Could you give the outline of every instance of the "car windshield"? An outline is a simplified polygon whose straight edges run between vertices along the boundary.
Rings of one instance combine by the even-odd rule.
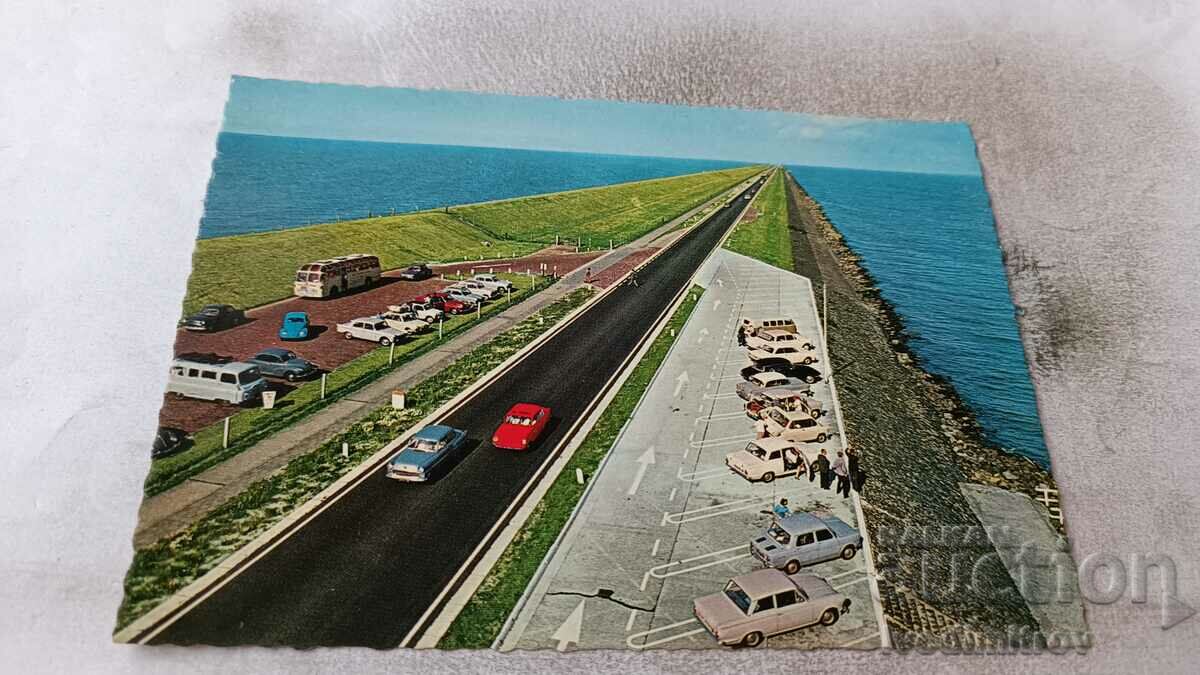
[[[250,368],[238,374],[238,380],[239,384],[245,384],[250,383],[260,378],[260,374],[258,368]]]
[[[288,323],[301,324],[305,323],[305,318],[300,316],[291,316],[286,319]]]
[[[751,604],[750,599],[746,594],[733,580],[729,581],[724,590],[725,595],[740,608],[743,613],[747,613]]]
[[[507,417],[506,421],[509,424],[521,426],[528,426],[533,424],[532,418],[513,415]]]
[[[426,439],[415,439],[413,443],[409,447],[416,452],[430,453],[436,452],[443,445],[439,442]]]
[[[765,459],[766,454],[764,449],[751,442],[747,445],[746,450],[748,452],[752,455],[760,459]]]
[[[778,543],[782,545],[787,545],[790,541],[790,535],[777,524],[775,524],[769,529],[768,534]]]
[[[204,316],[216,316],[220,314],[220,309],[215,307],[208,307],[201,310],[200,314]]]
[[[770,418],[777,423],[784,426],[787,426],[787,419],[783,413],[777,409],[772,409],[770,412]]]

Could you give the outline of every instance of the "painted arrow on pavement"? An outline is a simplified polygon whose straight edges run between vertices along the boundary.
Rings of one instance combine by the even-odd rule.
[[[631,496],[635,494],[640,486],[649,465],[655,464],[654,450],[654,446],[650,446],[637,460],[639,466],[632,483],[627,491],[627,495]]]
[[[680,395],[684,386],[689,383],[689,376],[687,371],[683,371],[676,379],[676,385],[674,390],[673,397],[678,398]]]
[[[560,652],[564,652],[569,644],[573,643],[578,647],[580,639],[585,600],[581,600],[569,616],[551,636],[553,640],[557,641],[556,649]]]

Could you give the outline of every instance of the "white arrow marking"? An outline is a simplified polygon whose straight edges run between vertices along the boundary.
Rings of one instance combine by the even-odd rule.
[[[702,344],[704,337],[709,334],[708,328],[705,328],[700,331],[700,336],[697,341],[697,344]]]
[[[637,471],[633,482],[627,491],[627,495],[631,496],[636,493],[647,470],[648,466],[655,463],[654,450],[654,446],[650,446],[637,460],[639,467]]]
[[[577,606],[559,628],[552,634],[552,639],[557,641],[557,651],[561,652],[565,651],[569,643],[573,643],[578,646],[580,638],[585,600],[581,600]]]
[[[714,311],[718,310],[719,306],[720,306],[722,301],[720,300],[715,300],[713,307]]]
[[[722,279],[718,278],[716,280],[719,287],[723,287],[724,284]]]
[[[687,371],[684,371],[677,377],[676,386],[672,397],[679,397],[683,388],[689,381],[689,377]]]

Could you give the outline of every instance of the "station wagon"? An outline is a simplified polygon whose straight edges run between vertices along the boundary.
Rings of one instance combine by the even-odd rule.
[[[796,442],[786,439],[769,437],[751,441],[742,449],[729,454],[725,457],[725,463],[732,471],[751,481],[772,482],[776,477],[806,473],[816,459],[816,453],[804,451]]]
[[[748,417],[752,419],[760,419],[765,410],[772,408],[778,408],[785,411],[802,411],[808,413],[815,419],[819,419],[824,413],[821,402],[800,392],[784,388],[770,388],[757,393],[747,402],[745,409]]]
[[[789,574],[795,574],[803,567],[835,559],[851,560],[862,545],[862,536],[857,530],[832,514],[819,515],[811,513],[799,512],[778,520],[762,535],[754,539],[750,545],[751,555],[765,566],[780,569]]]
[[[804,350],[812,351],[816,348],[812,341],[798,333],[777,329],[760,330],[746,338],[746,345],[750,350],[761,349],[766,345],[787,345],[796,346]]]
[[[808,413],[799,411],[786,411],[771,407],[763,416],[763,421],[767,435],[803,442],[823,443],[830,437],[830,429],[812,418]]]
[[[792,377],[773,371],[755,371],[743,382],[739,382],[736,386],[736,392],[740,398],[749,401],[757,394],[769,388],[785,388],[808,396],[812,396],[811,386],[800,378]]]

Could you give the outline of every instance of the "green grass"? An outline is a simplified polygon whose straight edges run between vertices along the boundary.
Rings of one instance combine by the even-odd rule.
[[[612,238],[620,244],[652,229],[763,169],[759,167],[739,168],[452,208],[448,211],[431,211],[337,222],[270,232],[197,240],[183,311],[187,314],[207,303],[227,303],[250,308],[289,296],[296,268],[307,262],[355,252],[379,255],[383,269],[392,269],[416,262],[445,262],[526,255],[554,242],[555,236],[592,238],[593,249]]]
[[[636,239],[762,170],[762,166],[751,166],[591,189],[579,190],[509,201],[454,207],[452,213],[501,237],[550,243],[558,236],[568,239],[582,238],[585,246],[589,237],[595,247],[613,239],[618,245]]]
[[[492,644],[570,516],[586,487],[577,483],[574,472],[578,469],[591,479],[634,410],[675,340],[670,329],[682,329],[704,289],[695,286],[658,336],[598,420],[482,583],[439,642],[438,647],[443,649],[486,648]]]
[[[418,384],[408,392],[405,411],[383,406],[314,450],[290,461],[282,470],[251,485],[182,532],[136,551],[125,579],[125,595],[117,616],[118,631],[205,573],[392,441],[406,430],[559,322],[567,314],[584,303],[594,292],[581,287],[456,360],[442,371]],[[349,443],[349,458],[342,458],[341,443]]]
[[[196,431],[191,447],[180,453],[153,461],[144,485],[144,491],[147,496],[158,494],[242,452],[268,436],[305,418],[434,348],[469,328],[478,321],[475,314],[448,317],[443,326],[443,338],[439,341],[436,329],[396,345],[393,363],[389,364],[389,348],[374,349],[328,373],[325,399],[320,396],[320,378],[303,383],[277,401],[273,409],[251,408],[239,411],[230,418],[230,447],[222,448],[223,421]],[[499,274],[517,284],[510,303],[498,300],[483,307],[482,318],[486,319],[529,297],[547,286],[542,278],[505,274]],[[531,280],[538,284],[530,288]]]
[[[759,215],[755,220],[738,225],[724,246],[736,252],[753,257],[774,266],[790,271],[794,271],[784,179],[785,173],[778,169],[751,203]]]

